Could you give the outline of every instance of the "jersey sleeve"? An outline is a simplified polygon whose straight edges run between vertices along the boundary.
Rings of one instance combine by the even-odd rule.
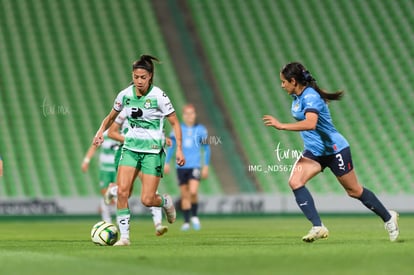
[[[126,109],[123,109],[118,115],[116,119],[115,118],[115,123],[117,123],[119,125],[123,125],[124,122],[126,118]]]
[[[114,102],[113,109],[118,112],[121,112],[122,111],[124,106],[123,105],[123,101],[124,93],[122,92],[120,92],[117,96]]]
[[[305,114],[308,112],[312,112],[318,114],[321,112],[324,107],[325,103],[323,99],[315,92],[316,93],[310,93],[304,96],[303,101],[303,109]]]
[[[159,104],[159,108],[164,115],[166,116],[174,112],[175,112],[175,110],[168,96],[163,92],[161,92],[161,94],[158,99]]]

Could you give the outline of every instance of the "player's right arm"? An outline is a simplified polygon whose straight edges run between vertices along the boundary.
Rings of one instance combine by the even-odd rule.
[[[117,96],[114,102],[113,108],[109,114],[105,117],[100,126],[93,140],[93,145],[98,146],[100,146],[103,142],[104,141],[103,134],[113,123],[116,119],[119,113],[122,111],[123,107],[123,99],[125,91],[126,90],[122,90]]]
[[[93,140],[93,145],[98,146],[99,146],[103,143],[104,139],[103,135],[104,131],[105,131],[112,125],[119,113],[119,112],[114,109],[112,109],[110,113],[105,117],[100,126],[100,127],[96,133],[96,134]]]

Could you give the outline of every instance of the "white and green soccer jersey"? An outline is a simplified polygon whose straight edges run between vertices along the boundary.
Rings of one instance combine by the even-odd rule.
[[[119,142],[116,141],[108,137],[107,131],[105,131],[103,137],[104,137],[104,141],[101,146],[100,149],[99,159],[100,167],[100,171],[113,172],[115,172],[115,163],[114,161],[115,157],[115,153],[117,150],[119,146]]]
[[[116,119],[115,120],[115,124],[116,122],[119,126],[120,124],[120,132],[124,137],[128,130],[128,122],[126,114],[126,109],[123,109],[118,115]],[[164,145],[165,147],[165,132],[163,129],[163,135],[162,142]]]
[[[164,121],[165,117],[175,111],[171,102],[167,95],[159,88],[155,86],[151,86],[149,90],[145,96],[138,97],[135,90],[135,86],[131,85],[119,93],[114,102],[114,110],[121,112],[124,108],[128,122],[128,130],[125,134],[124,148],[137,152],[152,153],[159,153],[162,149],[164,145],[164,133],[163,135]]]

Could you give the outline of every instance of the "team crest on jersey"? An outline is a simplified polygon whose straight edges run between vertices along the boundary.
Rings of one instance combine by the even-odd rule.
[[[293,111],[298,111],[299,109],[299,102],[296,102],[293,107]]]
[[[147,99],[144,104],[144,108],[148,109],[149,108],[151,107],[151,100],[149,99]]]
[[[157,108],[158,105],[157,100],[158,99],[146,99],[143,106],[146,109]]]

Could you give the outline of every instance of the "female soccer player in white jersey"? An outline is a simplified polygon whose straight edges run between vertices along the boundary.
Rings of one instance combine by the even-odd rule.
[[[115,121],[108,130],[108,136],[114,140],[120,142],[120,146],[115,154],[115,165],[117,169],[122,151],[123,146],[125,139],[124,135],[128,128],[128,121],[126,118],[126,109],[124,108],[117,117]],[[156,236],[161,236],[168,231],[168,227],[162,224],[162,209],[159,207],[154,207],[150,207],[150,209],[155,229]],[[106,203],[110,203],[114,199],[116,198],[118,189],[117,184],[111,183],[105,192],[104,196]],[[130,196],[132,192],[131,189]]]
[[[196,122],[196,110],[193,104],[188,104],[183,107],[183,122],[181,126],[183,138],[183,150],[186,160],[186,164],[181,167],[177,165],[176,169],[181,196],[181,207],[183,214],[184,222],[181,228],[182,231],[188,231],[190,228],[190,220],[194,230],[201,230],[201,224],[198,215],[198,192],[200,180],[208,177],[208,170],[210,159],[210,146],[207,141],[208,137],[208,133],[206,127]],[[171,133],[172,146],[168,148],[166,159],[165,170],[166,175],[169,171],[169,161],[175,149],[175,137],[174,133]],[[202,153],[204,153],[204,157],[202,162]]]
[[[176,160],[178,165],[185,165],[185,159],[182,151],[181,138],[181,128],[173,106],[168,97],[161,89],[153,85],[154,69],[153,59],[158,62],[157,58],[147,55],[142,55],[139,60],[135,61],[132,66],[132,80],[134,84],[121,91],[116,98],[112,110],[103,120],[92,143],[98,146],[103,143],[103,132],[111,126],[120,112],[125,108],[129,125],[119,163],[117,178],[118,193],[117,208],[117,221],[120,232],[120,239],[113,245],[120,246],[130,245],[129,225],[130,217],[130,211],[128,205],[128,200],[134,182],[137,176],[140,177],[142,186],[141,191],[141,202],[148,207],[154,206],[163,208],[169,222],[173,223],[176,218],[176,212],[172,198],[168,194],[160,195],[156,193],[163,171],[165,158],[163,133],[164,119],[168,120],[174,130],[177,140]]]
[[[119,146],[119,142],[108,137],[108,131],[104,131],[104,141],[101,146],[99,154],[99,185],[101,189],[101,194],[104,195],[106,192],[110,184],[116,182],[116,169],[114,161],[116,151],[117,151]],[[102,220],[107,222],[112,223],[110,203],[105,202],[103,196],[100,200],[100,211]],[[88,150],[83,160],[81,167],[83,172],[87,171],[89,167],[90,161],[94,155],[98,147],[91,145]]]
[[[315,240],[328,237],[328,230],[323,224],[317,211],[312,197],[305,184],[312,178],[328,166],[332,171],[349,196],[358,199],[369,209],[378,215],[384,222],[391,241],[397,241],[399,230],[397,222],[398,214],[394,211],[386,209],[373,192],[361,186],[353,169],[350,147],[347,141],[334,127],[327,104],[329,100],[339,100],[343,92],[327,93],[318,87],[316,81],[305,67],[297,61],[284,66],[280,72],[281,86],[293,99],[291,110],[292,115],[298,121],[293,123],[282,123],[271,115],[264,115],[263,120],[265,125],[273,127],[279,130],[300,131],[304,144],[304,150],[302,155],[296,162],[289,179],[289,184],[295,196],[297,204],[304,214],[311,222],[313,226],[307,235],[302,238],[304,242],[311,242]]]

